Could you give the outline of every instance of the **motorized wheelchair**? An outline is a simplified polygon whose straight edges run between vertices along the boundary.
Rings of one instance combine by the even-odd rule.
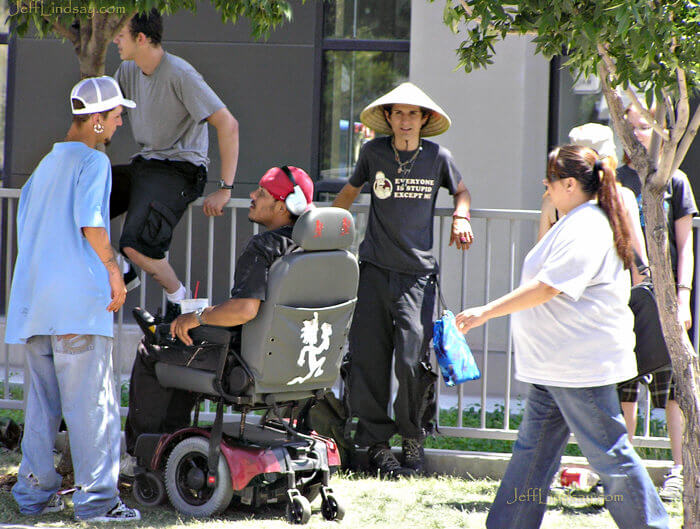
[[[255,318],[241,327],[240,350],[231,346],[231,329],[203,325],[189,332],[195,344],[189,347],[169,337],[169,325],[155,325],[151,316],[140,308],[133,312],[145,335],[143,344],[154,356],[157,379],[163,387],[192,391],[216,403],[216,416],[212,426],[199,426],[197,405],[192,426],[172,433],[139,435],[135,448],[137,463],[133,492],[139,504],[156,505],[168,497],[178,511],[192,516],[208,516],[226,509],[234,496],[243,504],[255,507],[269,503],[287,502],[286,513],[291,523],[307,523],[310,515],[310,501],[320,494],[322,515],[328,520],[343,518],[344,510],[329,486],[329,476],[341,463],[334,440],[322,437],[306,427],[303,418],[312,403],[330,389],[337,378],[356,298],[359,271],[356,259],[347,249],[354,240],[354,217],[346,210],[328,207],[309,210],[296,221],[292,236],[299,249],[277,260],[270,266],[266,295]],[[225,405],[240,413],[240,420],[222,423]],[[247,421],[246,415],[256,410],[265,410],[258,424]]]

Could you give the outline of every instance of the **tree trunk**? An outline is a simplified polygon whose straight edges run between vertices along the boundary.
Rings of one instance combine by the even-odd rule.
[[[684,529],[700,529],[700,368],[697,355],[685,330],[677,318],[678,310],[676,288],[671,266],[668,248],[669,243],[663,203],[664,186],[654,185],[653,178],[643,178],[643,207],[646,229],[647,250],[654,282],[654,287],[663,331],[672,361],[673,375],[676,382],[676,397],[684,417],[684,427],[682,448],[684,483],[683,503],[684,509]]]

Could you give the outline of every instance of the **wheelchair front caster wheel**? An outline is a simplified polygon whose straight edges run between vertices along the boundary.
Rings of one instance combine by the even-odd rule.
[[[303,495],[295,495],[286,506],[286,515],[289,523],[301,525],[308,523],[311,515],[311,507],[309,502]]]
[[[325,519],[330,521],[337,520],[342,520],[345,514],[345,510],[343,506],[339,504],[335,496],[328,494],[322,503],[321,508],[322,514]]]
[[[150,471],[144,473],[135,477],[132,490],[134,498],[141,506],[152,507],[162,504],[166,498],[166,493],[165,486],[161,477],[157,474]]]

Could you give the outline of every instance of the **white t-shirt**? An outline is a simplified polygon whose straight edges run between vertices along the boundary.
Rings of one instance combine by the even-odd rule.
[[[516,378],[523,382],[562,387],[593,387],[622,382],[637,375],[636,362],[634,351],[633,315],[628,306],[630,291],[629,273],[625,270],[614,245],[612,231],[605,213],[594,203],[588,202],[572,210],[555,224],[526,256],[523,266],[521,285],[534,279],[560,290],[560,294],[543,304],[513,314],[512,319],[516,366]]]

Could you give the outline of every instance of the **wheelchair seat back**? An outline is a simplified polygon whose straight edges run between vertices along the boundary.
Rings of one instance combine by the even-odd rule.
[[[246,368],[234,366],[226,372],[215,369],[197,369],[190,363],[157,362],[155,368],[160,385],[210,395],[228,395],[245,396],[251,405],[264,404],[267,396],[272,395],[277,402],[307,398],[316,391],[331,388],[337,378],[356,299],[359,271],[356,257],[346,249],[353,243],[355,234],[353,216],[342,208],[325,207],[313,209],[301,215],[295,224],[292,236],[299,249],[275,261],[269,269],[265,301],[261,303],[256,318],[242,326],[240,355]]]
[[[269,270],[266,300],[261,304],[257,317],[243,325],[241,355],[254,376],[254,381],[247,391],[254,402],[264,402],[266,395],[273,395],[277,401],[296,399],[311,395],[313,391],[331,387],[337,379],[356,299],[359,272],[356,258],[347,249],[353,242],[355,233],[352,215],[344,209],[328,207],[308,211],[297,220],[292,237],[301,249],[277,260]]]

